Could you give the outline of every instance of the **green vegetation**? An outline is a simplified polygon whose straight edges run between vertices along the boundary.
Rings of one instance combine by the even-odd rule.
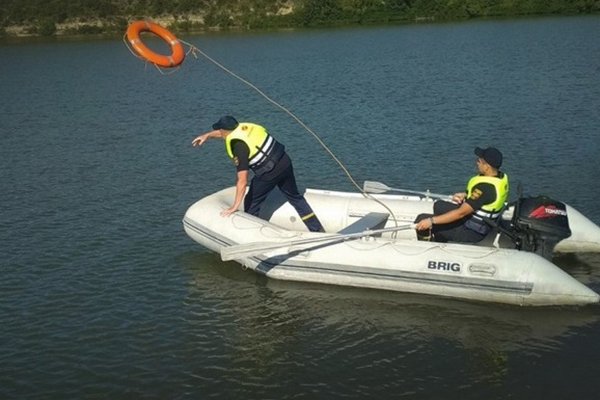
[[[144,18],[164,20],[173,29],[180,32],[189,32],[213,29],[264,29],[369,24],[397,22],[433,21],[506,16],[583,14],[600,12],[600,0],[2,0],[0,7],[0,36],[14,33],[50,36],[57,34],[122,34],[130,20]]]

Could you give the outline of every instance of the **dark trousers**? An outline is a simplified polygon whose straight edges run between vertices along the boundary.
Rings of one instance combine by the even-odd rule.
[[[258,176],[254,176],[251,181],[249,189],[244,200],[244,211],[254,216],[258,216],[262,204],[270,192],[276,187],[278,187],[298,213],[300,217],[310,231],[317,232],[323,232],[324,230],[320,222],[304,197],[298,190],[291,161],[288,166],[275,176],[268,179]]]
[[[449,224],[437,224],[432,227],[431,232],[433,236],[432,240],[436,242],[451,242],[474,243],[481,241],[485,236],[474,231],[464,226],[464,223],[471,217],[469,216]],[[415,224],[422,220],[436,215],[440,215],[459,207],[460,205],[454,203],[441,200],[439,200],[434,203],[434,214],[421,214],[416,217]],[[418,231],[417,234],[421,237],[425,237],[429,235],[429,231]]]

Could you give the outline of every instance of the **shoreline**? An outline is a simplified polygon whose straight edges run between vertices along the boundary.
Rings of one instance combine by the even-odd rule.
[[[174,16],[123,19],[119,21],[112,20],[74,21],[59,24],[55,24],[56,30],[50,35],[45,35],[33,32],[33,25],[13,25],[2,28],[4,32],[0,32],[0,42],[25,42],[29,41],[99,39],[113,39],[121,37],[125,34],[128,25],[134,21],[148,19],[165,27],[180,36],[187,35],[193,36],[206,34],[223,33],[248,33],[297,31],[316,29],[333,29],[359,27],[456,23],[480,21],[509,20],[574,17],[581,16],[599,17],[600,12],[593,13],[565,13],[559,14],[553,13],[541,14],[486,16],[445,19],[429,16],[417,17],[413,19],[405,19],[393,18],[358,22],[354,21],[333,21],[329,23],[317,24],[313,26],[287,25],[254,28],[240,26],[218,27],[203,27],[203,17],[197,15],[189,16],[183,21]]]

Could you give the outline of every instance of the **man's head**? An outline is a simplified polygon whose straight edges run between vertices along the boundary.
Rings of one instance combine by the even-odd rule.
[[[237,120],[233,117],[228,115],[221,117],[217,122],[212,125],[213,130],[221,130],[232,131],[237,128],[239,124]]]
[[[499,150],[494,147],[490,147],[483,149],[479,147],[475,147],[474,154],[478,156],[478,158],[486,163],[491,167],[496,170],[498,170],[502,164],[503,158],[502,154]]]

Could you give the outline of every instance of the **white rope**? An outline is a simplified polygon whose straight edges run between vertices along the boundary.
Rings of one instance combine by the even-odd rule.
[[[187,57],[190,53],[198,60],[197,52],[225,72],[248,86],[254,90],[269,102],[286,113],[308,132],[309,132],[314,138],[325,150],[340,167],[349,179],[351,183],[355,186],[364,197],[369,198],[373,200],[384,207],[389,213],[397,227],[398,223],[391,209],[381,201],[365,191],[355,180],[348,169],[345,166],[323,141],[317,133],[286,107],[275,101],[255,85],[237,74],[192,44],[182,40],[178,40],[189,47],[186,55]],[[132,49],[124,34],[123,39],[126,46],[133,55],[145,61],[146,64],[151,63],[158,69],[161,74],[166,75],[176,72],[179,68],[178,67],[168,72],[164,72],[163,69],[140,56]],[[395,236],[398,232],[394,232],[391,236]]]
[[[274,100],[255,85],[237,74],[195,46],[190,43],[180,40],[183,43],[190,47],[186,55],[190,53],[197,59],[197,52],[225,72],[242,82],[254,90],[269,102],[286,113],[315,138],[317,141],[340,167],[347,176],[351,182],[360,192],[364,197],[369,198],[381,205],[388,211],[395,225],[399,226],[392,210],[384,203],[370,194],[364,191],[362,187],[358,184],[349,171],[345,166],[323,141],[318,134],[287,108]],[[393,231],[392,236],[395,237],[398,233]]]
[[[227,73],[244,83],[262,96],[269,102],[282,110],[295,120],[300,125],[314,137],[318,142],[330,155],[338,164],[356,187],[362,192],[361,188],[354,179],[347,168],[343,164],[335,155],[317,134],[298,117],[288,109],[271,98],[255,85],[243,78],[220,63],[196,47],[189,43],[182,41],[186,45],[190,46],[191,51],[196,58],[195,53],[199,53],[207,59]]]

